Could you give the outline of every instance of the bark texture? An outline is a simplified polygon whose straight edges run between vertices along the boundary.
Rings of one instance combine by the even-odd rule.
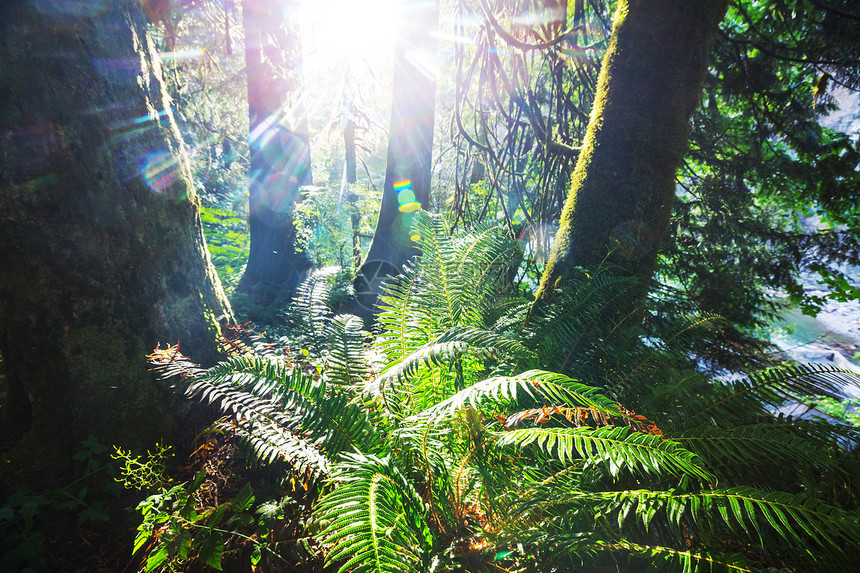
[[[552,250],[537,296],[538,301],[547,300],[576,267],[595,268],[607,262],[637,278],[637,287],[620,313],[631,313],[646,293],[656,264],[658,250],[669,223],[675,191],[675,175],[687,149],[690,116],[699,103],[701,88],[706,72],[709,43],[728,6],[726,0],[626,0],[619,3],[608,48],[603,61],[587,134],[577,163]]]
[[[392,110],[386,172],[380,211],[371,245],[359,272],[356,287],[359,303],[365,316],[373,309],[381,282],[387,276],[400,271],[408,260],[420,252],[411,234],[415,210],[428,207],[430,195],[435,94],[436,89],[435,70],[438,42],[432,34],[438,27],[438,1],[410,0],[403,3],[401,22],[405,24],[399,31],[395,47]]]
[[[306,118],[300,102],[301,66],[300,46],[295,24],[290,20],[296,9],[296,3],[273,0],[255,0],[243,3],[249,112],[249,146],[250,150],[249,207],[250,252],[246,270],[237,288],[239,292],[247,293],[250,299],[243,309],[253,320],[265,319],[270,305],[286,302],[311,269],[311,263],[303,249],[297,247],[293,211],[302,186],[312,184],[309,137]]]
[[[92,434],[104,444],[140,447],[171,435],[175,420],[167,390],[149,374],[145,356],[158,344],[180,343],[183,352],[203,364],[218,359],[218,321],[233,320],[230,308],[208,256],[187,163],[169,105],[154,44],[145,31],[146,18],[137,0],[117,0],[106,4],[82,3],[59,11],[54,3],[17,1],[5,6],[0,20],[0,244],[0,348],[8,389],[3,410],[3,475],[44,484],[67,471],[81,440]]]

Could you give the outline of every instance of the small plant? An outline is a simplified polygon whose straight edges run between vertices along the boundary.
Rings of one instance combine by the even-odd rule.
[[[165,464],[171,448],[159,445],[144,456],[135,455],[117,448],[116,458],[125,461],[120,481],[150,493],[137,507],[141,520],[132,553],[146,556],[142,568],[146,571],[174,571],[202,565],[218,570],[224,567],[263,567],[269,569],[276,564],[289,569],[312,554],[312,549],[301,535],[305,524],[301,506],[288,495],[258,504],[249,482],[237,487],[236,482],[242,483],[242,478],[234,478],[235,473],[244,471],[232,463],[234,447],[231,432],[210,431],[205,434],[206,440],[191,456],[191,467],[203,466],[190,481],[172,485],[165,472]]]
[[[231,502],[220,506],[212,512],[200,513],[195,508],[195,495],[205,478],[205,472],[200,471],[192,482],[179,484],[165,491],[151,495],[136,506],[143,519],[134,542],[133,554],[145,548],[147,555],[144,571],[171,571],[191,560],[197,560],[217,570],[222,570],[222,559],[225,537],[239,536],[255,546],[250,559],[252,565],[256,565],[260,560],[264,545],[251,538],[240,533],[232,528],[247,526],[255,521],[250,511],[255,498],[248,483]]]
[[[121,477],[116,479],[127,489],[132,489],[140,491],[163,491],[169,483],[169,479],[165,474],[167,456],[172,447],[157,443],[153,451],[147,451],[146,456],[135,455],[130,451],[125,451],[120,447],[115,447],[115,453],[111,457],[117,460],[122,460],[123,465],[120,471]]]

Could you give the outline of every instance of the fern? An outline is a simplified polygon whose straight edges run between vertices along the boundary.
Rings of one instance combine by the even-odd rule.
[[[558,291],[558,304],[541,306],[529,316],[523,334],[538,355],[543,367],[570,374],[579,378],[587,378],[592,373],[582,368],[591,362],[583,359],[593,352],[593,345],[598,342],[605,345],[616,328],[613,315],[610,310],[614,301],[625,294],[633,285],[632,280],[617,277],[605,272],[599,272],[592,275],[583,272],[583,280],[571,282],[566,288]]]
[[[402,359],[437,336],[457,327],[471,327],[487,330],[487,313],[518,245],[515,241],[500,240],[500,228],[484,226],[470,233],[448,236],[443,219],[420,211],[416,224],[421,236],[421,259],[417,266],[407,266],[402,276],[389,280],[380,296],[378,321],[382,327],[379,342],[391,361]]]
[[[709,425],[704,425],[691,430],[671,434],[671,438],[698,455],[710,465],[719,467],[720,475],[729,478],[732,482],[757,483],[766,486],[773,485],[774,472],[777,467],[782,471],[789,472],[804,468],[835,469],[838,459],[838,437],[831,432],[839,429],[828,424],[820,429],[827,430],[827,435],[817,436],[810,431],[804,431],[801,426],[810,427],[805,423],[788,419],[787,423],[759,423],[725,429]]]
[[[340,268],[336,266],[330,266],[315,271],[304,281],[300,285],[293,296],[293,300],[287,312],[287,317],[301,336],[305,338],[310,349],[317,355],[322,354],[326,339],[324,333],[325,327],[328,323],[330,314],[328,306],[328,300],[331,293],[331,284],[330,279],[338,273]]]
[[[598,515],[614,524],[621,530],[625,529],[631,520],[636,521],[647,531],[658,520],[665,520],[676,543],[682,543],[691,532],[699,541],[716,541],[728,531],[745,534],[760,547],[766,547],[765,539],[777,538],[784,543],[821,551],[842,553],[845,548],[852,545],[860,532],[858,517],[835,507],[803,495],[778,492],[762,492],[746,486],[732,489],[686,493],[646,490],[570,494],[564,503],[592,515]]]
[[[275,421],[265,418],[252,417],[239,422],[235,426],[236,435],[249,446],[259,460],[268,463],[273,463],[279,461],[288,461],[293,469],[298,474],[307,474],[316,477],[329,474],[329,462],[320,450],[310,443],[299,436],[288,431]],[[223,422],[219,425],[228,430],[230,425]]]
[[[377,305],[380,310],[377,320],[380,327],[380,332],[377,338],[377,345],[385,354],[390,362],[394,362],[408,355],[429,339],[430,331],[423,314],[414,310],[421,307],[420,301],[421,281],[418,271],[407,264],[402,275],[390,278],[384,283]]]
[[[857,431],[846,427],[779,417],[772,413],[782,402],[810,395],[838,395],[860,382],[859,376],[822,365],[766,371],[741,382],[714,381],[694,369],[688,350],[712,336],[715,317],[680,317],[673,326],[648,325],[649,330],[618,327],[612,306],[632,283],[607,272],[587,273],[569,282],[557,305],[544,305],[528,315],[529,301],[496,294],[511,291],[512,266],[520,260],[517,245],[491,226],[449,235],[442,218],[419,214],[422,257],[383,285],[375,346],[385,361],[377,377],[368,360],[367,335],[359,319],[327,310],[330,269],[313,275],[304,285],[292,310],[303,343],[314,352],[311,374],[279,358],[237,357],[208,370],[199,368],[172,349],[155,352],[152,359],[161,373],[189,381],[188,394],[216,404],[233,418],[227,422],[262,461],[287,460],[295,471],[329,478],[327,491],[313,510],[328,563],[343,572],[393,572],[451,568],[491,569],[474,547],[510,554],[511,570],[567,570],[593,563],[595,570],[610,565],[685,571],[753,571],[786,561],[793,567],[827,570],[831,556],[844,566],[858,555],[855,475]]]
[[[634,432],[628,428],[608,426],[600,428],[538,428],[522,429],[496,434],[498,446],[520,449],[533,445],[546,455],[564,463],[570,463],[580,458],[589,463],[605,465],[612,475],[616,475],[624,468],[660,476],[666,474],[678,476],[685,475],[711,482],[715,477],[702,467],[696,456],[675,442],[652,435]]]
[[[731,391],[724,397],[706,406],[691,416],[692,419],[710,417],[715,420],[724,412],[730,411],[738,402],[751,401],[775,408],[790,400],[800,401],[804,396],[816,395],[843,396],[847,387],[860,388],[860,375],[851,371],[828,365],[806,364],[780,368],[769,369],[751,376],[747,379],[731,383]]]
[[[370,374],[370,368],[365,357],[365,345],[364,341],[366,336],[361,319],[352,315],[338,315],[332,319],[326,327],[324,333],[327,350],[324,370],[326,382],[330,387],[351,388],[356,389],[361,388]]]
[[[488,400],[494,403],[504,402],[512,405],[519,403],[525,396],[535,400],[539,398],[552,402],[560,403],[570,406],[579,406],[591,408],[607,417],[624,415],[616,404],[601,394],[598,389],[577,382],[563,375],[537,370],[532,370],[519,375],[510,377],[494,377],[475,384],[465,389],[413,416],[415,421],[425,418],[436,420],[450,418],[454,412],[467,405],[478,409]]]
[[[381,445],[380,437],[360,405],[353,403],[349,395],[329,391],[324,381],[305,375],[301,370],[276,359],[259,357],[231,359],[212,368],[189,386],[188,393],[210,403],[218,402],[222,410],[233,413],[240,419],[244,417],[269,419],[285,429],[299,434],[332,457],[344,450],[373,451]],[[267,440],[277,443],[278,435],[273,434]],[[271,426],[260,425],[258,431],[264,431]]]
[[[338,572],[406,573],[426,570],[428,563],[427,557],[434,541],[425,518],[425,509],[420,498],[389,457],[381,458],[359,455],[345,455],[343,461],[334,468],[332,480],[338,487],[322,498],[316,508],[318,519],[326,525],[321,535],[331,547],[326,560],[328,564],[342,560]]]
[[[405,378],[413,374],[421,368],[446,365],[450,361],[458,358],[465,354],[471,354],[481,358],[497,358],[500,354],[508,356],[528,354],[528,350],[515,340],[509,339],[487,330],[470,327],[456,327],[448,330],[429,342],[419,347],[400,360],[390,364],[381,375],[368,386],[368,392],[372,395],[378,395],[386,385],[399,383]]]
[[[763,569],[760,564],[738,553],[707,551],[696,551],[664,546],[656,544],[649,545],[624,540],[611,543],[604,543],[597,546],[602,550],[615,553],[619,552],[648,560],[651,571],[690,573],[702,571],[713,572],[721,571],[727,573],[761,573]]]

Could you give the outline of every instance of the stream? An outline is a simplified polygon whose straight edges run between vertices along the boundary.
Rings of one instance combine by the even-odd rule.
[[[782,313],[780,319],[772,324],[771,340],[780,350],[784,356],[799,363],[828,364],[860,374],[860,301],[844,302],[828,301],[816,317],[804,315],[799,309],[789,309]],[[787,403],[778,410],[783,414],[802,417],[830,417],[804,404],[794,403]],[[847,384],[842,388],[844,397],[856,400],[860,398],[860,386]],[[810,277],[804,277],[805,288],[810,294],[825,295],[820,286]],[[850,274],[855,280],[860,274],[857,268],[852,268]],[[856,411],[858,406],[849,406],[850,411]]]

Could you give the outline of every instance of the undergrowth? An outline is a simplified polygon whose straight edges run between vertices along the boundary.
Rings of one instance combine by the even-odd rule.
[[[422,214],[419,219],[422,256],[383,288],[374,333],[366,332],[359,318],[330,311],[332,270],[317,271],[301,288],[291,311],[295,341],[290,352],[262,344],[247,331],[233,329],[228,361],[204,370],[173,348],[156,351],[149,359],[162,376],[179,379],[189,397],[215,405],[225,416],[213,429],[235,437],[253,466],[269,478],[234,492],[231,502],[206,506],[196,496],[207,474],[153,496],[141,506],[144,522],[138,549],[147,553],[150,571],[170,562],[205,563],[217,568],[230,551],[267,570],[296,570],[284,548],[303,549],[307,567],[319,557],[338,572],[551,571],[610,568],[663,571],[829,571],[850,566],[858,558],[857,429],[851,426],[776,415],[780,406],[819,395],[840,397],[860,376],[828,366],[797,366],[759,371],[735,382],[715,380],[696,370],[690,350],[721,326],[717,316],[679,316],[647,331],[616,325],[613,304],[632,284],[605,271],[586,271],[566,285],[555,304],[530,312],[531,300],[509,285],[519,246],[490,225],[450,236],[441,219]],[[246,518],[272,506],[294,508],[277,515],[291,523],[290,540],[274,542],[267,536],[272,527]]]

